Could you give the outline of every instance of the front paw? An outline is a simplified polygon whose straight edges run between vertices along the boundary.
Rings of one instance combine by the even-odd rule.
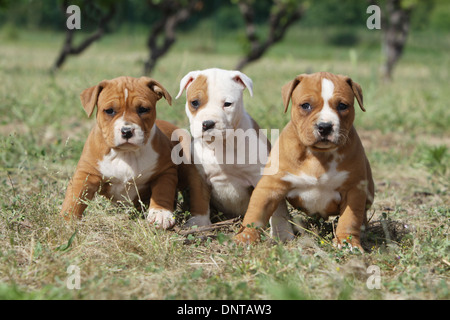
[[[352,251],[356,248],[362,253],[364,253],[364,249],[362,247],[360,243],[360,240],[358,236],[350,235],[337,235],[337,236],[333,241],[334,246],[338,248],[340,250],[347,250]]]
[[[244,244],[242,245],[251,244],[260,241],[260,233],[257,229],[253,228],[251,228],[243,227],[235,237],[234,235],[234,241],[239,244]]]
[[[168,210],[164,209],[160,209],[150,208],[150,209],[147,216],[147,221],[152,224],[157,228],[164,229],[169,229],[175,225],[175,218],[172,212]]]

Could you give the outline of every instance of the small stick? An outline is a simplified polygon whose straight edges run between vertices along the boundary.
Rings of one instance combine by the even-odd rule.
[[[199,233],[216,230],[232,226],[241,220],[239,219],[241,218],[234,218],[232,219],[231,219],[215,223],[207,226],[203,226],[195,228],[183,229],[176,230],[178,234],[186,236],[187,235]]]

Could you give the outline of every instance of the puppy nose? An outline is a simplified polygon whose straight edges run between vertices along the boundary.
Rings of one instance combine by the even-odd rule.
[[[215,124],[215,122],[211,120],[205,120],[207,121],[203,121],[202,126],[202,130],[205,131],[209,130],[210,129],[214,128]]]
[[[134,129],[130,127],[122,127],[121,130],[122,138],[126,139],[130,139],[133,135],[134,131]]]
[[[325,137],[330,134],[333,128],[333,124],[330,122],[322,122],[318,124],[317,127],[319,134],[323,137]]]

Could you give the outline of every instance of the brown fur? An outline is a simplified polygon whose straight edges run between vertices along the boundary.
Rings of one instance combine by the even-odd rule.
[[[190,212],[192,216],[207,214],[209,209],[210,193],[207,185],[201,176],[193,163],[181,163],[178,167],[178,188],[181,190],[189,190],[190,206]],[[156,120],[157,127],[170,139],[172,139],[172,135],[175,130],[179,129],[178,127],[166,121],[160,120]],[[191,142],[190,137],[186,137],[176,137],[175,141],[172,141],[172,148],[178,143],[182,143],[183,152],[189,152]]]
[[[207,81],[207,77],[203,75],[199,75],[192,83],[187,90],[187,99],[189,108],[193,116],[203,107],[208,103],[208,96],[207,87],[208,89]],[[195,109],[190,103],[195,100],[199,101],[199,106]]]
[[[104,180],[98,168],[98,163],[111,149],[116,147],[113,142],[114,120],[123,115],[125,119],[137,124],[143,128],[146,143],[150,136],[150,131],[156,119],[156,102],[164,96],[170,105],[171,101],[170,94],[156,81],[145,76],[138,79],[129,77],[121,77],[111,80],[105,80],[96,86],[84,90],[81,95],[81,101],[89,117],[97,106],[97,119],[96,124],[90,133],[86,142],[74,175],[67,189],[66,196],[60,213],[68,220],[72,217],[81,218],[86,205],[84,200],[90,200],[97,192],[110,198],[110,183]],[[161,208],[172,211],[177,181],[177,169],[171,160],[171,145],[169,140],[157,127],[152,143],[153,148],[159,155],[156,172],[144,184],[148,186],[140,195],[141,200],[150,199],[150,208]],[[149,112],[139,116],[136,111],[139,106],[151,108]],[[114,117],[107,115],[104,110],[113,108],[116,113]],[[126,85],[129,94],[126,100],[123,93]],[[132,199],[137,203],[137,199]]]
[[[357,133],[353,126],[354,114],[354,98],[356,97],[362,110],[362,91],[360,86],[347,77],[324,73],[310,75],[301,75],[283,87],[282,96],[286,112],[290,100],[292,99],[291,121],[286,125],[279,138],[279,143],[273,148],[279,148],[279,159],[271,159],[270,161],[279,161],[279,171],[274,175],[264,175],[253,192],[247,212],[244,217],[243,226],[235,239],[239,242],[251,242],[259,239],[259,233],[254,229],[246,227],[252,224],[257,227],[265,226],[279,202],[285,198],[291,189],[291,184],[283,179],[287,173],[302,174],[317,178],[321,177],[329,168],[331,161],[339,159],[337,168],[337,172],[345,171],[349,173],[347,179],[336,190],[341,196],[340,202],[331,201],[326,208],[326,217],[333,215],[341,215],[336,232],[336,240],[340,245],[345,240],[362,250],[360,243],[360,228],[367,221],[366,212],[372,203],[374,195],[374,186],[370,166]],[[332,148],[333,152],[315,147],[316,139],[312,134],[313,126],[316,122],[318,113],[323,105],[320,82],[323,77],[333,81],[335,87],[333,96],[329,101],[330,108],[335,108],[339,102],[344,102],[349,105],[348,109],[339,113],[341,128],[346,137],[336,142],[337,144]],[[298,197],[287,197],[288,201],[295,207],[300,208],[310,214],[315,214],[303,207],[302,199]],[[316,107],[310,112],[305,112],[300,106],[307,101]],[[270,168],[270,162],[265,166]]]

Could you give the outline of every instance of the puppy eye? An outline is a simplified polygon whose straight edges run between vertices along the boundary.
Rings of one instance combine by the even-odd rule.
[[[197,109],[200,105],[200,104],[199,100],[194,100],[190,102],[191,106],[195,109]]]
[[[225,102],[224,105],[224,107],[229,107],[234,103],[230,102]]]
[[[137,109],[137,113],[140,115],[148,113],[150,110],[150,108],[146,108],[146,107],[139,106]]]
[[[110,109],[105,109],[104,112],[108,115],[112,116],[116,114],[116,113],[113,108],[108,108]]]
[[[312,108],[312,106],[308,103],[303,103],[301,106],[302,109],[305,110],[311,110]]]
[[[347,105],[343,103],[339,103],[337,107],[338,112],[339,111],[343,111],[348,109],[348,105]]]

